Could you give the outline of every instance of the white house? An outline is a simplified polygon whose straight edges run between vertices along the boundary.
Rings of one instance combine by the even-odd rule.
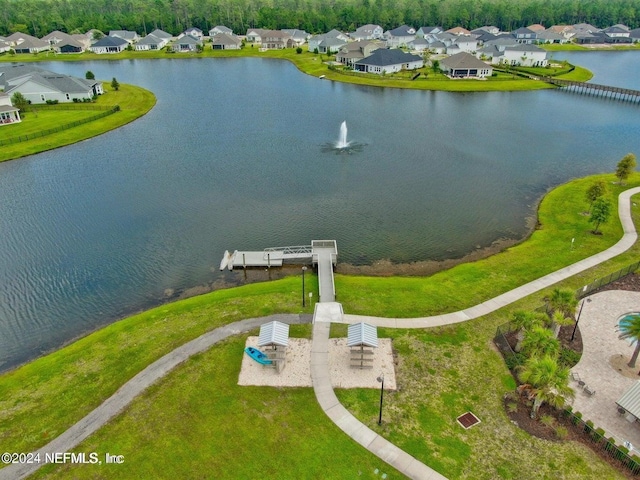
[[[240,38],[232,34],[218,33],[213,37],[212,42],[212,49],[217,50],[221,50],[225,49],[228,50],[232,49],[239,50],[242,46],[242,42]]]
[[[50,44],[30,35],[19,32],[15,32],[14,34],[8,36],[5,41],[10,44],[12,49],[17,53],[38,53],[43,51],[50,50]]]
[[[140,39],[140,36],[136,33],[138,32],[123,30],[111,30],[107,36],[120,38],[126,41],[130,44],[134,43]]]
[[[534,45],[523,44],[517,46],[505,48],[502,57],[501,62],[511,65],[514,65],[530,67],[545,67],[548,63],[548,53],[544,50]]]
[[[218,34],[222,34],[233,35],[233,33],[232,29],[222,25],[218,25],[209,30],[209,37],[213,37]]]
[[[412,27],[404,25],[388,31],[385,34],[385,38],[388,48],[394,48],[405,47],[412,41],[416,38],[416,30]]]
[[[0,126],[21,122],[21,119],[19,113],[19,109],[13,106],[9,95],[5,93],[0,93]]]
[[[153,34],[149,34],[143,38],[136,43],[134,47],[136,51],[141,51],[160,50],[164,47],[169,43],[169,39],[165,38],[160,38]]]
[[[382,38],[384,32],[381,26],[374,24],[367,24],[357,28],[354,32],[349,34],[350,38],[356,41],[361,40],[369,40],[378,39]]]
[[[261,43],[262,39],[262,35],[268,30],[262,29],[255,28],[251,29],[248,29],[246,33],[246,41],[250,43]]]
[[[172,50],[175,52],[191,52],[196,51],[202,46],[202,42],[200,39],[193,37],[189,35],[184,35],[186,36],[179,37],[172,46]]]
[[[187,29],[178,36],[178,40],[185,36],[190,36],[200,41],[202,41],[202,40],[204,36],[202,30],[196,27],[192,27]]]
[[[374,51],[371,55],[355,63],[355,70],[367,73],[381,74],[398,72],[402,70],[412,70],[420,68],[424,66],[424,62],[422,57],[407,53],[399,49],[379,49]]]
[[[121,52],[127,48],[129,44],[126,40],[118,37],[104,36],[96,42],[89,48],[93,53],[100,54],[113,54]]]

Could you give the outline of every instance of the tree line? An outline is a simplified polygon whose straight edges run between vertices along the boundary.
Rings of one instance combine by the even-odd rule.
[[[599,28],[621,23],[636,29],[640,23],[640,3],[636,0],[0,0],[0,36],[19,31],[41,37],[54,30],[59,30],[69,33],[83,33],[93,28],[105,31],[123,29],[147,33],[158,27],[174,35],[190,27],[197,27],[205,31],[217,25],[225,25],[241,35],[249,28],[299,28],[311,33],[322,33],[334,28],[344,31],[352,31],[359,26],[370,23],[381,25],[385,30],[405,24],[416,27],[437,25],[447,28],[458,26],[472,29],[485,25],[495,25],[505,32],[534,23],[541,23],[547,27],[556,24],[591,23]]]

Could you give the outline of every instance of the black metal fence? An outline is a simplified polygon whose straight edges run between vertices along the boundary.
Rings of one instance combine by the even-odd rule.
[[[579,412],[574,413],[569,409],[565,409],[561,415],[567,418],[573,429],[590,440],[594,447],[614,459],[623,467],[629,470],[634,475],[640,475],[640,457],[633,455],[629,456],[629,449],[623,446],[616,444],[614,438],[606,438],[604,430],[595,427],[591,421],[583,421]]]
[[[120,110],[120,107],[116,105],[112,107],[104,107],[92,106],[98,108],[65,108],[69,110],[92,110],[96,109],[103,110],[99,113],[90,117],[89,117],[53,128],[39,131],[34,133],[10,138],[0,141],[0,146],[10,145],[30,140],[66,130],[74,127],[94,121],[112,114]],[[45,106],[46,110],[52,107],[57,107],[57,105]],[[90,104],[84,107],[91,107]]]
[[[581,298],[586,296],[604,286],[616,281],[625,276],[635,272],[640,266],[640,260],[605,277],[600,278],[576,291],[576,297]]]

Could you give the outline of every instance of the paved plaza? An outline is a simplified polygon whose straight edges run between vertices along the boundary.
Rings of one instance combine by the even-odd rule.
[[[640,455],[640,423],[636,421],[628,421],[626,417],[618,413],[616,402],[631,385],[640,380],[640,376],[631,377],[625,367],[618,368],[611,363],[612,358],[622,355],[627,363],[636,347],[628,341],[618,339],[617,323],[619,318],[625,314],[640,311],[640,292],[620,291],[603,291],[583,299],[584,306],[579,319],[579,325],[583,343],[583,352],[580,362],[571,370],[578,373],[588,387],[595,390],[595,394],[589,395],[580,389],[577,381],[571,381],[570,385],[577,393],[572,403],[574,411],[583,413],[583,420],[591,420],[595,426],[604,429],[606,437],[614,437],[619,445],[626,441],[633,443],[635,454]],[[635,370],[640,371],[640,362]]]

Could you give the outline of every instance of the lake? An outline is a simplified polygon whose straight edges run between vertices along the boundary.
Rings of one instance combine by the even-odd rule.
[[[140,85],[155,92],[158,103],[148,115],[122,128],[71,146],[0,165],[0,370],[6,370],[121,317],[162,302],[169,294],[202,285],[233,281],[238,274],[216,270],[225,249],[259,250],[266,247],[309,244],[312,239],[337,239],[340,261],[360,265],[387,258],[395,263],[458,258],[498,240],[522,238],[538,199],[546,190],[569,179],[612,169],[623,155],[638,148],[640,137],[639,105],[554,91],[470,93],[420,92],[340,84],[304,75],[288,62],[264,59],[139,60],[39,64],[45,68],[82,77],[90,69],[99,78]],[[595,82],[640,89],[640,55],[636,52],[553,53],[555,58],[567,58],[596,72]],[[348,140],[363,146],[350,156],[324,148],[337,140],[342,121],[348,122]]]

